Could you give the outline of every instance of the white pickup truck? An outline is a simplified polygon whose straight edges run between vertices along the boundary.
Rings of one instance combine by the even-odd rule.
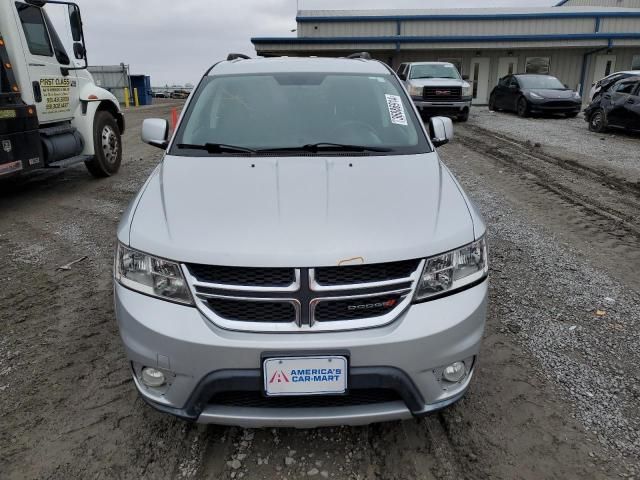
[[[415,62],[401,64],[397,72],[399,77],[403,82],[416,106],[423,115],[430,117],[440,115],[453,117],[460,121],[468,121],[472,100],[472,85],[467,82],[465,77],[461,76],[455,65],[445,62]]]
[[[57,168],[84,162],[90,173],[97,177],[110,176],[119,170],[122,154],[121,134],[124,130],[124,119],[117,100],[111,93],[97,86],[88,70],[82,23],[78,6],[70,2],[34,0],[24,1],[0,0],[0,178],[42,167]],[[46,9],[62,9],[67,13],[73,45],[73,58],[69,55],[48,14]]]

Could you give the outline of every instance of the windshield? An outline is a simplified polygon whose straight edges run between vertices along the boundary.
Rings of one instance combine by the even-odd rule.
[[[522,88],[531,89],[559,89],[566,90],[566,87],[556,78],[552,76],[542,75],[524,75],[522,76],[518,76],[517,78]]]
[[[422,131],[419,121],[398,82],[390,75],[370,75],[319,73],[279,73],[273,74],[233,75],[205,78],[194,95],[172,147],[172,154],[199,156],[210,154],[238,154],[242,148],[256,154],[261,150],[276,149],[300,150],[304,147],[321,145],[321,148],[307,148],[307,153],[326,153],[325,149],[340,151],[339,145],[359,146],[360,154],[408,154],[429,152],[430,148]],[[210,144],[232,146],[235,152],[217,147],[204,152],[194,147]]]
[[[452,64],[425,64],[423,65],[416,65],[412,66],[410,74],[410,79],[431,78],[461,79],[458,70]]]

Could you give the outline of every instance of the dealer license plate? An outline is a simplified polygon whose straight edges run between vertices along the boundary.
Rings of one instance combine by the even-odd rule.
[[[347,389],[347,358],[342,356],[315,356],[313,357],[297,357],[269,358],[265,360],[263,365],[264,373],[264,388],[267,396],[281,396],[339,394],[345,393]]]

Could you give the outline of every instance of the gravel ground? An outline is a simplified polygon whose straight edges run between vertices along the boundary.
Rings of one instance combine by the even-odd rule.
[[[559,157],[568,156],[574,158],[579,155],[579,161],[590,167],[604,170],[617,177],[640,183],[640,133],[630,134],[620,130],[615,130],[602,134],[590,132],[582,114],[575,118],[569,119],[559,116],[549,116],[533,118],[520,118],[513,113],[489,111],[486,107],[472,108],[470,121],[490,131],[507,135],[522,141],[542,144],[545,151]]]
[[[111,267],[117,218],[159,160],[159,150],[141,144],[138,138],[143,117],[168,116],[175,102],[162,102],[157,106],[127,112],[124,165],[119,175],[102,181],[91,180],[82,166],[62,171],[38,173],[0,186],[0,282],[0,477],[10,479],[128,478],[265,479],[323,478],[342,479],[593,479],[638,477],[639,436],[638,339],[640,304],[638,190],[618,177],[619,170],[598,171],[613,162],[608,155],[587,168],[580,167],[581,146],[562,151],[540,131],[552,123],[555,139],[565,124],[568,136],[576,123],[572,120],[548,122],[476,110],[469,124],[457,124],[458,140],[440,149],[444,162],[452,169],[488,219],[491,250],[491,298],[486,336],[477,374],[467,396],[455,406],[427,418],[362,427],[303,430],[277,429],[250,430],[189,424],[151,410],[135,394],[113,316]],[[637,151],[638,139],[616,136],[609,143],[623,142],[625,156]],[[86,256],[68,272],[57,267]]]

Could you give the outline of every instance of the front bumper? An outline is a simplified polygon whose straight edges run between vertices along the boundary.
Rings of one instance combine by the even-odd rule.
[[[413,102],[419,110],[435,113],[450,114],[455,115],[463,113],[465,109],[471,109],[472,100],[471,97],[463,97],[463,99],[459,101],[444,101],[436,102],[423,100],[422,97],[412,97]]]
[[[117,284],[115,288],[116,315],[127,354],[132,366],[134,381],[143,399],[159,410],[202,423],[228,424],[249,427],[288,426],[302,428],[336,425],[357,425],[407,418],[443,408],[460,399],[467,389],[471,380],[485,325],[488,281],[454,295],[411,306],[393,323],[383,327],[349,332],[302,334],[247,333],[224,330],[215,326],[196,309],[151,298],[129,290]],[[349,388],[389,388],[399,393],[400,399],[383,403],[337,407],[307,408],[261,408],[216,404],[209,401],[218,391],[257,391],[262,385],[261,358],[265,352],[327,353],[349,352]],[[438,369],[460,360],[468,360],[470,372],[464,380],[456,385],[442,382]],[[168,385],[159,390],[146,387],[137,379],[142,366],[158,368],[167,373]]]
[[[547,102],[543,101],[539,102],[535,102],[530,100],[529,102],[530,108],[531,113],[579,113],[582,109],[582,103],[577,103],[570,105],[563,105],[559,106],[555,105],[551,102]]]

